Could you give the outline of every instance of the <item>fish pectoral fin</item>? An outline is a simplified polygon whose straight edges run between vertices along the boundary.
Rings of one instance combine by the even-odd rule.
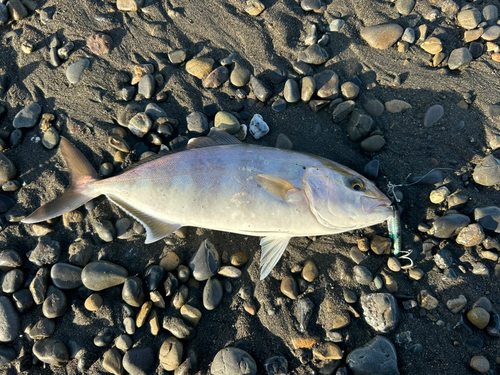
[[[286,202],[291,202],[297,199],[300,195],[296,194],[301,192],[301,190],[289,182],[281,178],[271,175],[259,174],[254,177],[258,184],[262,186],[266,191],[275,197]]]
[[[260,244],[262,249],[261,258],[261,271],[260,280],[264,280],[267,276],[272,270],[280,259],[285,251],[291,237],[287,236],[277,235],[271,235],[261,239]]]
[[[147,214],[142,212],[123,201],[115,197],[108,196],[109,200],[118,206],[124,211],[141,223],[145,227],[146,233],[146,238],[145,243],[148,244],[159,240],[165,237],[179,229],[182,225],[178,224],[174,224],[163,220],[159,220]]]
[[[239,140],[230,134],[223,130],[213,127],[209,133],[206,137],[192,138],[189,142],[186,148],[190,149],[222,145],[233,144],[242,144]]]

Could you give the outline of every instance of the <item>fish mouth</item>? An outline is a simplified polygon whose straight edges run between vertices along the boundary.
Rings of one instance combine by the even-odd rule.
[[[388,198],[384,196],[385,197],[362,197],[361,200],[362,207],[365,214],[371,214],[377,212],[383,212],[388,210],[392,210],[391,207],[392,203]]]

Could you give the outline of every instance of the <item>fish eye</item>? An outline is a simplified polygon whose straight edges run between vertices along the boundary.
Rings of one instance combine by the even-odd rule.
[[[355,190],[355,191],[359,191],[363,190],[365,186],[364,185],[363,181],[357,178],[355,178],[351,180],[350,183],[351,188]]]

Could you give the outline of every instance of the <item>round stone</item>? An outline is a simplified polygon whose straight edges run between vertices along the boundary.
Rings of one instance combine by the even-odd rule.
[[[298,55],[298,60],[308,64],[319,65],[324,63],[329,59],[327,51],[317,44],[312,44],[314,45],[309,46],[303,51]]]
[[[232,347],[226,347],[217,353],[211,365],[210,370],[212,375],[255,375],[257,372],[257,367],[253,358],[246,352],[240,349]]]
[[[129,130],[135,135],[141,138],[149,131],[152,126],[152,122],[150,118],[144,113],[138,113],[131,119],[130,120],[128,126]]]
[[[102,364],[103,368],[108,372],[112,373],[114,375],[119,375],[123,374],[124,370],[122,364],[122,359],[120,353],[117,348],[112,348],[105,352],[103,357]]]
[[[238,87],[242,87],[246,85],[249,81],[250,79],[250,71],[242,66],[241,64],[237,63],[236,62],[232,72],[231,73],[230,77],[230,81],[234,86]]]
[[[347,366],[353,374],[398,374],[397,358],[396,349],[390,340],[383,336],[378,335],[362,347],[355,349],[349,353],[346,359]]]
[[[317,358],[322,361],[337,360],[342,359],[343,355],[342,351],[336,344],[329,342],[324,342],[326,343],[321,343],[313,348],[313,356]]]
[[[498,10],[497,6],[491,4],[486,6],[483,9],[483,16],[484,20],[489,24],[487,25],[492,25],[497,22],[498,18]]]
[[[434,55],[442,51],[442,44],[441,40],[435,37],[430,37],[423,42],[420,47],[425,51],[433,55]]]
[[[377,117],[382,115],[385,109],[384,104],[377,99],[371,99],[366,102],[363,107],[365,110],[370,116]]]
[[[202,79],[209,74],[212,70],[213,64],[214,64],[214,60],[210,58],[193,58],[186,63],[186,71],[190,74],[200,79]]]
[[[142,5],[144,1],[145,0],[117,0],[116,5],[118,10],[125,11],[138,11]]]
[[[272,93],[259,79],[253,76],[250,79],[250,84],[253,92],[257,99],[262,102],[266,102],[270,97]]]
[[[163,343],[160,349],[159,354],[159,359],[160,363],[164,370],[169,371],[174,371],[180,365],[182,361],[183,349],[183,345],[181,341],[174,337],[168,337]]]
[[[142,280],[135,276],[126,279],[123,286],[122,291],[122,298],[125,302],[131,306],[136,307],[140,307],[143,303],[145,298],[145,294],[142,285]]]
[[[317,92],[318,97],[325,99],[334,99],[338,97],[339,93],[339,80],[338,76],[334,71],[330,70],[325,70],[313,76],[316,84]]]
[[[216,115],[214,121],[214,126],[221,129],[226,131],[231,134],[236,134],[240,129],[240,124],[238,120],[235,116],[228,112],[223,111],[219,111]]]
[[[31,128],[36,124],[41,113],[42,109],[38,103],[32,103],[24,108],[16,114],[13,121],[13,125],[15,129],[24,128]]]
[[[493,41],[497,40],[500,36],[500,26],[496,25],[494,25],[485,29],[484,33],[481,36],[482,39],[488,41]]]
[[[87,45],[91,52],[97,55],[103,55],[109,53],[113,47],[113,41],[111,37],[105,34],[101,33],[95,33],[90,36],[87,40]]]
[[[202,86],[205,88],[216,88],[220,86],[229,79],[229,70],[224,66],[220,66],[214,70],[205,77],[202,82]]]
[[[56,263],[51,269],[51,277],[53,284],[57,287],[61,289],[73,289],[77,288],[82,285],[82,281],[81,276],[82,272],[82,268],[72,265],[65,263]]]
[[[135,347],[127,352],[124,356],[122,361],[123,367],[129,374],[134,375],[144,375],[151,374],[153,366],[155,365],[154,352],[152,348],[146,347],[145,348]]]
[[[450,193],[449,189],[445,186],[443,186],[435,190],[431,191],[429,198],[432,203],[437,204],[444,202],[449,195]]]
[[[47,338],[51,336],[54,332],[56,327],[54,319],[43,318],[36,323],[29,331],[29,335],[33,340],[37,340]]]
[[[395,43],[399,40],[403,33],[402,27],[396,24],[383,24],[374,26],[370,26],[362,28],[360,34],[361,36],[371,47],[379,49],[388,49]]]
[[[85,308],[89,311],[96,311],[101,307],[103,303],[103,299],[99,294],[95,293],[93,293],[86,299],[84,304]]]
[[[387,264],[389,269],[394,272],[399,272],[401,269],[401,265],[400,261],[396,258],[394,257],[390,257]]]
[[[152,74],[147,74],[143,75],[139,82],[138,87],[138,93],[145,97],[144,98],[148,99],[152,98],[155,92],[156,86],[156,81]]]
[[[462,68],[472,61],[472,56],[470,53],[469,49],[465,47],[461,47],[463,48],[458,48],[453,50],[450,54],[448,61],[448,65],[449,69],[454,70]]]
[[[186,118],[187,125],[188,131],[202,135],[208,134],[209,129],[208,118],[204,113],[197,111],[190,113]]]
[[[196,253],[194,253],[189,263],[189,266],[192,272],[194,278],[199,281],[203,281],[208,279],[217,273],[220,266],[220,256],[217,250],[213,244],[208,240],[204,240]]]
[[[299,101],[300,99],[300,91],[298,83],[296,81],[292,79],[288,79],[285,84],[283,94],[284,92],[284,99],[289,103],[295,103]]]
[[[248,127],[249,131],[255,139],[259,139],[266,135],[270,131],[269,127],[260,114],[255,114],[252,118]]]
[[[488,360],[483,356],[475,356],[471,358],[470,365],[472,369],[480,373],[488,373],[490,370],[490,364]]]
[[[68,351],[66,347],[61,341],[54,339],[49,338],[36,341],[33,347],[33,354],[41,361],[48,364],[56,366],[64,366],[69,360],[69,355]]]
[[[182,340],[183,339],[189,340],[193,337],[195,333],[194,329],[181,319],[177,317],[165,316],[163,322],[162,326],[173,335],[177,338]]]
[[[298,296],[298,288],[296,280],[292,277],[288,276],[284,278],[283,278],[280,289],[283,294],[291,299],[296,300]]]
[[[352,82],[346,82],[342,84],[340,88],[342,95],[345,99],[353,99],[357,97],[359,93],[360,89],[359,86]]]
[[[410,104],[404,101],[395,99],[384,103],[385,109],[386,111],[390,113],[399,113],[413,107]]]
[[[43,146],[48,149],[52,149],[56,147],[59,143],[60,139],[59,133],[56,131],[54,127],[50,127],[48,130],[43,133],[42,142]]]
[[[475,223],[469,225],[461,230],[457,236],[456,241],[459,244],[468,247],[476,246],[481,244],[485,238],[485,235],[483,229],[480,224]]]
[[[223,290],[222,285],[219,280],[214,277],[208,279],[203,291],[203,303],[204,307],[208,310],[212,310],[216,308],[222,300],[223,294]]]
[[[95,336],[93,341],[95,346],[99,347],[103,347],[107,345],[112,341],[114,337],[113,331],[110,327],[106,327],[108,328],[103,329]]]
[[[385,139],[380,135],[374,135],[366,139],[361,142],[360,146],[364,151],[369,152],[376,152],[383,148],[385,144]]]
[[[90,263],[86,265],[82,272],[82,279],[84,286],[93,291],[100,291],[124,283],[128,275],[128,273],[126,269],[111,262],[107,261],[99,260]]]
[[[202,316],[202,313],[196,308],[187,304],[185,304],[181,307],[180,311],[182,318],[194,327],[196,327]]]
[[[459,12],[457,16],[457,20],[459,24],[462,28],[468,29],[468,30],[476,28],[481,21],[482,17],[481,18],[481,14],[478,9],[472,8],[471,9],[467,9]]]
[[[248,256],[243,252],[239,252],[234,254],[233,254],[230,259],[231,266],[232,265],[237,267],[241,267],[245,265],[248,261]]]
[[[65,293],[61,290],[51,285],[48,288],[45,300],[44,299],[42,310],[44,316],[50,319],[62,316],[66,312],[68,305],[67,299]]]
[[[160,261],[159,265],[167,272],[169,272],[173,271],[179,266],[180,262],[180,260],[178,256],[175,252],[168,252]]]
[[[490,315],[484,308],[480,307],[475,307],[467,313],[467,317],[471,323],[475,326],[480,329],[484,329],[488,324],[490,319]]]
[[[426,111],[426,113],[424,119],[424,126],[426,127],[430,127],[432,126],[440,120],[444,114],[444,109],[441,105],[437,104],[432,106]]]
[[[312,282],[318,277],[319,273],[318,269],[312,260],[307,260],[303,268],[301,275],[303,279],[309,282]]]
[[[10,342],[17,338],[19,333],[20,325],[20,319],[18,314],[14,306],[9,298],[5,296],[0,296],[0,342]]]
[[[18,269],[8,271],[3,277],[2,284],[2,291],[5,293],[10,294],[20,290],[24,281],[24,275],[22,271]]]
[[[475,182],[481,185],[487,186],[491,186],[497,184],[500,180],[500,160],[495,158],[493,155],[489,155],[482,160],[474,169],[473,178]]]
[[[91,62],[87,59],[81,59],[69,65],[66,70],[66,76],[69,82],[75,84],[79,82],[82,79],[84,72],[88,67],[90,63]]]
[[[265,5],[259,0],[248,0],[246,4],[245,10],[249,15],[253,16],[257,16],[265,10]]]
[[[354,277],[357,282],[362,285],[369,285],[373,280],[373,276],[372,274],[366,267],[357,265],[353,267],[353,271]]]

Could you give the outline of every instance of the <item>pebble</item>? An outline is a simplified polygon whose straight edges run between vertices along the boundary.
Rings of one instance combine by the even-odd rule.
[[[331,32],[338,32],[341,30],[345,23],[345,21],[341,19],[337,18],[335,19],[333,19],[329,24],[327,30]]]
[[[439,170],[435,170],[433,171],[428,173],[423,176],[415,175],[410,177],[408,180],[409,183],[420,184],[432,185],[441,184],[443,183],[444,179],[442,172]]]
[[[166,272],[170,272],[175,270],[179,265],[180,264],[180,260],[178,256],[175,252],[170,251],[161,259],[159,264]]]
[[[7,23],[9,16],[9,11],[6,5],[2,3],[0,5],[0,25],[3,25]]]
[[[257,366],[253,358],[244,350],[228,346],[218,352],[214,358],[210,368],[211,375],[253,375],[257,374]]]
[[[203,290],[203,306],[208,310],[212,310],[216,308],[222,300],[223,294],[223,290],[222,285],[219,280],[214,277],[208,279],[206,284]]]
[[[18,314],[14,306],[9,298],[5,296],[0,296],[0,342],[10,342],[17,338],[19,333],[20,325],[20,319]]]
[[[102,220],[101,222],[96,224],[95,229],[96,232],[101,240],[105,242],[112,242],[116,236],[116,231],[112,223],[108,220]]]
[[[82,280],[81,276],[82,272],[82,268],[70,264],[64,263],[57,263],[51,268],[51,272],[50,274],[53,284],[57,287],[61,289],[74,289],[80,287],[82,284]]]
[[[500,317],[498,314],[494,314],[490,316],[490,321],[487,327],[486,326],[486,331],[489,335],[493,337],[498,338],[500,337]]]
[[[483,356],[475,356],[471,358],[470,365],[472,369],[480,373],[488,373],[490,370],[490,364],[488,360]]]
[[[368,135],[371,131],[373,124],[373,119],[369,116],[365,114],[361,111],[355,108],[352,112],[347,124],[347,132],[349,137],[351,141],[355,142],[359,141]]]
[[[388,260],[387,264],[389,269],[394,272],[399,272],[401,269],[401,265],[400,261],[396,258],[394,257],[390,257]]]
[[[363,315],[366,322],[376,331],[380,333],[386,333],[394,329],[398,322],[398,312],[397,301],[391,294],[385,293],[374,293],[361,296],[360,300],[363,311]]]
[[[93,293],[85,300],[84,304],[85,308],[89,311],[97,311],[101,307],[103,303],[103,299],[99,294],[95,293]]]
[[[91,52],[97,55],[102,55],[109,54],[113,46],[113,42],[112,38],[108,35],[101,33],[93,33],[87,40],[87,46]]]
[[[247,0],[247,4],[246,5],[245,10],[248,14],[253,16],[257,16],[265,10],[265,5],[259,0]]]
[[[304,103],[309,101],[316,91],[316,82],[314,78],[309,76],[308,76],[301,78],[301,99]]]
[[[252,88],[252,90],[257,99],[262,102],[266,102],[270,97],[271,95],[271,91],[257,78],[253,76],[250,79],[250,84]]]
[[[456,241],[459,244],[468,247],[476,246],[481,244],[485,238],[485,235],[483,229],[480,224],[475,223],[469,225],[461,230],[457,236]]]
[[[480,307],[474,307],[467,313],[467,317],[470,322],[475,326],[480,329],[485,329],[488,324],[490,320],[490,315],[484,308]]]
[[[216,115],[214,121],[214,126],[223,130],[231,134],[236,134],[240,129],[240,124],[238,120],[235,116],[228,112],[223,111],[219,111]]]
[[[75,84],[79,82],[82,78],[85,71],[88,67],[90,63],[91,62],[87,59],[81,59],[69,65],[66,70],[66,76],[69,82]]]
[[[399,40],[403,33],[402,27],[396,24],[388,23],[374,26],[370,26],[362,28],[360,32],[361,37],[373,48],[380,49],[388,49]]]
[[[250,78],[250,71],[242,66],[241,64],[237,63],[235,63],[235,65],[230,75],[230,81],[234,86],[238,87],[242,87],[244,86],[249,82]]]
[[[304,51],[300,52],[298,56],[298,60],[305,63],[315,65],[319,65],[325,63],[329,57],[327,51],[317,44],[312,45],[307,47]]]
[[[303,62],[299,61],[292,61],[292,67],[295,72],[303,76],[308,76],[312,75],[313,71],[311,67],[307,64]]]
[[[124,371],[122,363],[122,359],[120,353],[117,348],[111,348],[104,353],[102,363],[103,368],[108,372],[112,373],[114,375],[122,375]]]
[[[464,34],[464,41],[467,43],[478,40],[484,32],[484,29],[482,28],[478,28],[480,29],[467,30]]]
[[[189,268],[190,268],[194,278],[199,281],[204,281],[215,275],[220,267],[220,256],[217,250],[213,244],[206,238],[201,244],[196,253],[194,253],[189,263]]]
[[[481,21],[481,14],[478,9],[473,8],[472,9],[468,9],[464,10],[458,13],[457,18],[459,25],[463,28],[468,30],[476,28]]]
[[[443,50],[442,43],[440,39],[435,37],[428,37],[420,46],[421,48],[428,53],[433,55],[437,54]]]
[[[383,148],[385,145],[385,139],[380,135],[374,135],[366,139],[361,142],[360,147],[366,152],[376,152]]]
[[[435,220],[432,227],[428,233],[438,238],[449,238],[453,236],[458,233],[461,229],[465,227],[470,223],[470,219],[468,216],[461,214],[448,214]]]
[[[65,293],[58,288],[50,285],[47,290],[46,296],[42,308],[42,312],[45,317],[50,319],[62,316],[66,312],[68,305],[67,299]]]
[[[29,260],[35,264],[40,267],[44,265],[48,265],[56,263],[60,255],[60,245],[58,241],[52,240],[47,236],[43,236],[38,238],[38,244],[34,250],[30,253]]]
[[[279,356],[274,356],[265,360],[264,365],[265,370],[267,375],[286,375],[289,373],[288,370],[288,362],[285,357]]]
[[[24,108],[16,114],[14,118],[13,123],[14,128],[18,129],[23,128],[31,128],[37,123],[42,110],[42,109],[38,103],[32,103]],[[5,159],[9,160],[5,156],[4,160]]]
[[[142,305],[144,301],[145,297],[144,290],[142,286],[142,280],[135,276],[131,277],[128,277],[124,282],[122,290],[122,299],[129,305],[134,307],[138,307]]]
[[[412,107],[410,104],[402,100],[395,99],[384,103],[385,110],[390,113],[400,113]]]
[[[17,170],[13,163],[2,153],[0,153],[0,182],[2,185],[8,181],[14,179],[17,173]]]
[[[94,337],[93,341],[94,345],[98,347],[102,347],[106,346],[113,340],[114,336],[113,330],[109,327],[103,329]]]
[[[450,251],[446,249],[443,249],[434,255],[434,261],[437,266],[441,269],[444,270],[448,268],[452,265],[453,261]]]
[[[60,138],[60,137],[57,131],[52,127],[51,126],[48,130],[43,133],[42,142],[43,146],[48,149],[53,149],[59,144]]]
[[[338,123],[342,121],[353,111],[355,106],[355,102],[351,100],[347,100],[347,101],[342,102],[336,106],[332,114],[332,118],[334,123]]]
[[[426,113],[424,119],[424,126],[426,127],[430,127],[432,126],[440,120],[444,114],[444,109],[441,105],[437,104],[432,106],[426,111]]]
[[[136,322],[136,328],[140,328],[146,323],[148,316],[152,310],[153,305],[153,301],[148,301],[143,303],[138,314],[137,313]]]
[[[483,263],[477,262],[473,265],[473,268],[472,273],[476,275],[484,276],[489,278],[489,270]]]
[[[479,184],[485,186],[491,186],[497,184],[500,180],[500,160],[496,158],[491,154],[483,159],[480,163],[478,163],[474,169],[473,176],[474,181]]]
[[[165,272],[163,268],[157,265],[151,265],[146,269],[145,276],[145,280],[147,291],[150,292],[157,289],[161,283],[162,280],[164,276]]]
[[[21,289],[22,285],[24,281],[24,275],[22,271],[18,269],[14,269],[9,271],[3,275],[2,285],[1,287],[3,292],[8,294],[13,293]]]
[[[250,122],[249,128],[249,131],[255,139],[259,139],[266,135],[270,131],[269,127],[260,114],[255,114],[252,118]]]
[[[122,363],[124,370],[128,372],[131,375],[147,375],[152,373],[152,369],[155,364],[154,353],[153,349],[148,347],[143,348],[139,347],[135,347],[124,354]]]
[[[475,59],[481,56],[483,52],[483,46],[481,43],[475,42],[471,42],[469,46],[469,51],[472,57]]]
[[[51,338],[36,341],[33,347],[33,354],[41,361],[48,364],[60,367],[66,365],[69,360],[69,354],[67,349],[65,345],[61,341]]]
[[[339,77],[334,71],[330,70],[325,70],[313,76],[316,84],[317,92],[317,96],[323,99],[334,99],[338,97],[339,93]]]
[[[182,361],[183,349],[183,345],[181,341],[174,337],[168,337],[163,343],[160,349],[159,354],[159,358],[160,364],[164,370],[169,371],[173,371],[180,366]]]
[[[178,285],[178,281],[175,277],[171,272],[168,272],[167,275],[164,285],[165,293],[167,297],[171,296],[174,292]]]
[[[487,230],[493,231],[499,234],[500,230],[500,208],[493,206],[489,206],[487,207],[482,207],[474,209],[474,219],[483,227]],[[495,248],[495,246],[492,247]]]
[[[16,129],[10,134],[9,139],[9,144],[11,147],[15,147],[19,145],[21,143],[23,136],[23,134],[21,130],[20,129]]]
[[[197,111],[190,113],[186,118],[187,125],[188,131],[199,134],[200,135],[204,135],[208,133],[209,129],[208,118],[204,113]]]
[[[153,97],[156,89],[156,83],[155,79],[152,74],[147,74],[143,75],[138,84],[138,94],[141,94],[144,98],[149,99]]]
[[[12,297],[17,309],[20,313],[23,313],[30,309],[34,304],[34,301],[31,292],[27,289],[21,289],[14,293],[13,293]]]
[[[231,256],[230,261],[231,265],[235,266],[236,267],[243,267],[248,261],[248,256],[243,252],[237,252]]]
[[[222,266],[218,272],[219,275],[230,278],[238,278],[242,276],[242,272],[237,268],[232,266]]]
[[[126,269],[109,261],[99,260],[90,263],[86,265],[82,272],[82,279],[84,286],[93,291],[100,291],[124,283],[128,275],[128,273]]]
[[[7,346],[1,345],[0,346],[0,368],[7,365],[12,362],[17,358],[17,353],[15,349]],[[20,361],[23,359],[21,358],[18,360]],[[1,21],[0,24],[1,26]]]
[[[410,268],[408,275],[411,280],[415,280],[417,281],[421,279],[422,279],[425,274],[423,270],[419,268],[412,268],[411,270]]]
[[[83,267],[88,263],[93,253],[93,245],[88,241],[83,239],[74,243],[69,246],[69,262],[73,264],[78,266]]]
[[[118,10],[125,11],[129,11],[133,12],[138,11],[143,4],[144,0],[117,0],[116,5]]]
[[[472,57],[467,47],[461,47],[463,48],[458,48],[453,50],[450,54],[448,61],[448,65],[449,69],[454,70],[462,68],[472,61]]]
[[[202,313],[196,308],[188,304],[185,304],[181,307],[180,312],[181,314],[183,319],[185,320],[194,327],[198,324],[202,316]]]
[[[403,36],[402,34],[401,40],[410,44],[413,44],[415,41],[415,32],[413,28],[411,27],[407,27],[404,31]]]
[[[205,77],[202,82],[202,86],[209,89],[214,88],[220,87],[223,84],[229,79],[229,70],[224,66],[220,66],[214,70]]]
[[[373,280],[373,276],[371,272],[365,267],[363,266],[358,265],[354,266],[353,271],[354,277],[357,282],[362,285],[369,285]]]
[[[171,63],[174,64],[181,64],[186,60],[187,56],[187,50],[185,49],[177,49],[179,50],[175,50],[168,52],[168,57]]]
[[[458,298],[454,299],[448,300],[446,304],[449,310],[453,312],[454,313],[459,313],[466,306],[467,302],[467,300],[465,296],[461,294]]]
[[[174,336],[179,339],[184,339],[188,340],[192,339],[195,333],[194,329],[182,320],[181,318],[169,316],[165,316],[162,324],[163,328],[170,332]]]
[[[9,0],[6,5],[13,20],[17,21],[23,19],[28,16],[28,12],[27,10],[21,1],[17,0]]]
[[[496,23],[498,19],[498,10],[497,6],[491,4],[486,6],[483,9],[483,16],[484,20],[489,24],[487,25],[492,25]]]
[[[374,374],[395,375],[399,375],[399,371],[397,365],[397,356],[395,348],[392,342],[383,336],[378,335],[365,345],[350,352],[346,358],[346,363],[350,371],[355,375]]]
[[[212,70],[213,64],[214,64],[214,60],[210,58],[193,58],[186,63],[186,71],[190,74],[200,79],[202,79],[209,74]]]
[[[127,351],[128,350],[132,347],[133,343],[131,337],[125,334],[121,334],[114,340],[115,346],[119,349],[123,351]]]
[[[419,303],[421,307],[427,310],[431,310],[435,309],[439,305],[439,301],[434,297],[430,295],[428,291],[424,289],[420,291],[419,298]]]
[[[135,333],[136,329],[135,321],[132,317],[128,316],[129,317],[124,318],[123,322],[126,334],[132,335]]]
[[[296,280],[292,277],[288,276],[284,278],[283,279],[281,283],[280,289],[283,294],[291,299],[296,300],[298,297],[299,292],[298,291],[298,286]]]
[[[301,275],[303,279],[309,282],[312,282],[318,277],[319,273],[318,269],[312,260],[307,260],[302,270]]]
[[[348,100],[356,98],[358,95],[360,90],[359,86],[352,82],[346,82],[341,85],[340,89],[343,97]]]
[[[288,79],[285,84],[283,94],[284,92],[284,99],[289,103],[295,103],[299,101],[300,99],[300,90],[299,85],[296,81],[292,79]]]
[[[431,202],[435,204],[439,204],[445,201],[449,195],[450,193],[449,189],[445,186],[443,186],[435,190],[431,191],[429,198]]]

